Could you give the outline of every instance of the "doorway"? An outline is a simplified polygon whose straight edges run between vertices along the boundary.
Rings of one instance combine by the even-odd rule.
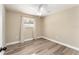
[[[20,41],[22,44],[22,42],[30,40],[35,39],[35,19],[27,17],[22,16],[21,18],[21,22],[20,33]]]

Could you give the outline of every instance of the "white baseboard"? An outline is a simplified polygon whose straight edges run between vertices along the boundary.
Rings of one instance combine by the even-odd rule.
[[[30,39],[23,40],[26,41],[33,40],[33,38],[28,38]],[[41,36],[37,37],[35,38],[37,39],[43,37]]]
[[[56,42],[57,43],[65,46],[73,49],[79,51],[79,48],[73,46],[60,42],[53,39],[47,38],[49,37],[41,36],[36,38],[43,38],[49,40],[53,42]],[[6,46],[18,43],[20,43],[20,41],[16,41],[16,42],[7,43]],[[24,40],[24,42],[27,41],[32,40],[34,38],[31,38]]]
[[[6,44],[6,46],[15,44],[20,43],[22,42],[19,41],[15,41],[17,42],[11,42]],[[23,42],[31,40],[33,40],[33,38],[28,38],[30,39],[25,39]],[[36,38],[42,38],[40,37],[42,36],[38,37]]]
[[[15,44],[20,43],[22,42],[19,41],[15,41],[17,42],[11,42],[6,44],[6,46]],[[30,39],[25,39],[24,42],[27,41],[34,39],[32,38],[28,38]]]
[[[40,36],[35,39],[43,38],[42,37],[42,36]]]
[[[21,43],[20,41],[15,41],[17,42],[11,42],[6,44],[6,46],[14,44]],[[28,38],[30,39],[26,39],[22,42],[28,41],[34,39],[32,38]],[[40,36],[36,38],[41,38],[43,36]]]
[[[55,40],[51,39],[47,37],[42,36],[42,38],[49,40],[53,42],[55,42],[59,44],[63,45],[72,49],[79,51],[79,48],[66,44]]]
[[[25,41],[34,40],[32,39],[34,38],[30,38],[28,39],[23,40]]]
[[[11,42],[6,44],[6,46],[19,43],[21,41],[17,41],[15,42]]]

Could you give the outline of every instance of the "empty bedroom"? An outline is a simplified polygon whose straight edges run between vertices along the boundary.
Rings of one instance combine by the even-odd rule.
[[[4,8],[1,10],[5,10],[3,12],[5,16],[5,21],[4,25],[5,29],[4,36],[5,34],[3,42],[5,44],[1,45],[5,48],[1,49],[4,50],[4,55],[79,55],[79,6],[78,4],[74,5],[76,4],[5,4],[0,6]]]

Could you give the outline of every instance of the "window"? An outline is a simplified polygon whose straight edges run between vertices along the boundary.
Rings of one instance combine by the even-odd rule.
[[[34,19],[32,18],[23,17],[23,19],[24,23],[23,21],[24,27],[34,27]]]

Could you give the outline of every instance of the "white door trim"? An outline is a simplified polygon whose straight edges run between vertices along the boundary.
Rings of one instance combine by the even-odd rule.
[[[25,41],[22,40],[24,39],[23,35],[23,31],[24,25],[23,27],[24,22],[23,17],[29,18],[30,17],[22,16],[21,17],[21,23],[20,21],[21,25],[20,30],[21,28],[20,33],[20,41],[21,43]],[[36,26],[35,28],[36,23],[34,18],[31,19],[34,19],[34,27],[32,33],[32,38],[35,39],[36,37]]]
[[[5,45],[5,10],[4,5],[0,4],[0,48],[3,48]],[[4,51],[2,51],[1,53],[0,51],[0,55],[3,55],[4,53]]]

